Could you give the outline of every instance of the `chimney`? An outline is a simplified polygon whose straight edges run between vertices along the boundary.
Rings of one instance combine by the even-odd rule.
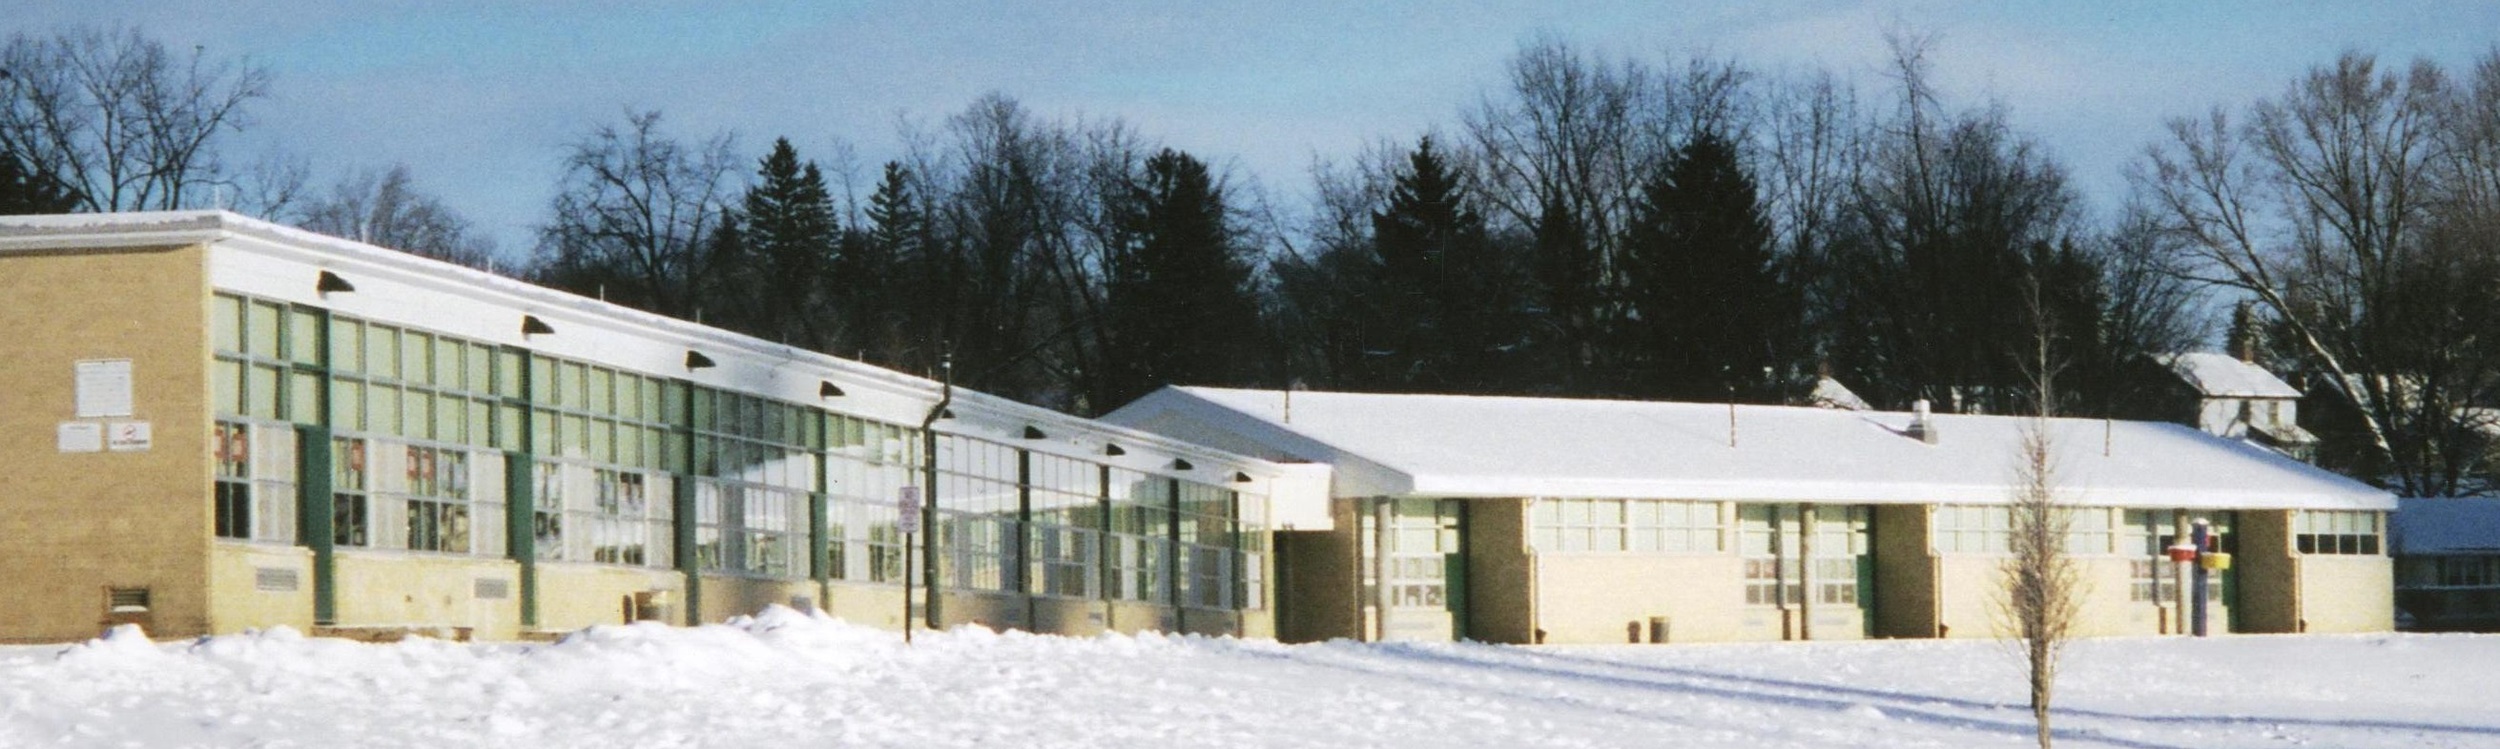
[[[1922,442],[1931,445],[1937,443],[1937,431],[1931,419],[1929,400],[1917,399],[1913,406],[1913,418],[1907,430],[1908,436],[1918,439]]]

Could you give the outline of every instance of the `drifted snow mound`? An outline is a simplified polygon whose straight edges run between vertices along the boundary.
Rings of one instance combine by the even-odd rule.
[[[964,627],[914,638],[776,606],[723,624],[686,628],[647,624],[593,627],[551,644],[466,644],[418,639],[384,646],[310,637],[286,628],[157,644],[132,627],[69,646],[0,648],[0,747],[593,747],[906,746],[910,747],[1437,746],[1951,747],[2028,745],[2032,738],[2021,673],[1999,643],[1944,641],[1522,648],[1468,644],[1313,644],[1158,634],[1056,637]],[[2071,648],[2060,684],[2059,735],[2078,745],[2201,746],[2475,747],[2500,745],[2500,723],[2481,698],[2481,679],[2500,666],[2500,636],[2382,636],[2089,640]]]

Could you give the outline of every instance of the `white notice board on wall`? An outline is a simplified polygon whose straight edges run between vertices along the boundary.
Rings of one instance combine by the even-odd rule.
[[[104,360],[81,360],[74,363],[76,417],[83,418],[127,417],[133,414],[133,375],[132,362],[127,359],[108,359]]]

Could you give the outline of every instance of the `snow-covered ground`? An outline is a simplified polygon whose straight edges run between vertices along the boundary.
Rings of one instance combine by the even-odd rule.
[[[794,747],[1683,746],[1688,747],[2023,746],[2032,740],[2017,661],[2004,643],[1912,641],[1852,643],[1570,647],[1326,643],[1311,645],[1147,635],[1079,639],[967,630],[928,634],[906,647],[897,635],[776,609],[729,625],[600,627],[548,645],[464,645],[427,640],[380,646],[302,637],[288,630],[155,644],[129,629],[76,646],[0,648],[0,747]],[[2500,636],[2379,635],[2088,640],[2070,649],[2058,703],[2059,744],[2077,747],[2500,747],[2500,717],[2489,684],[2500,668]]]

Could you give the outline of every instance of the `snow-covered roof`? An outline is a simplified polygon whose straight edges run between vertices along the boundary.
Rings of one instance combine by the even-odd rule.
[[[2205,352],[2190,352],[2165,355],[2162,359],[2164,364],[2203,395],[2210,397],[2297,398],[2303,393],[2257,365],[2224,354]]]
[[[1176,387],[1154,392],[1103,419],[1275,459],[1330,462],[1337,466],[1336,496],[1519,496],[1644,497],[1869,503],[2001,503],[2007,500],[2025,417],[1935,415],[1933,445],[1907,435],[1911,414],[1799,407],[1507,397],[1291,392],[1274,391]],[[2104,506],[2157,507],[2393,509],[2393,495],[2264,449],[2168,423],[2059,419],[2049,421],[2060,483],[2075,492],[2072,501]]]
[[[1824,408],[1855,411],[1872,410],[1872,406],[1843,384],[1828,376],[1818,378],[1815,386],[1808,396],[1808,404]]]
[[[2475,553],[2500,555],[2500,498],[2404,498],[2389,519],[2389,543],[2392,552],[2399,555]]]

